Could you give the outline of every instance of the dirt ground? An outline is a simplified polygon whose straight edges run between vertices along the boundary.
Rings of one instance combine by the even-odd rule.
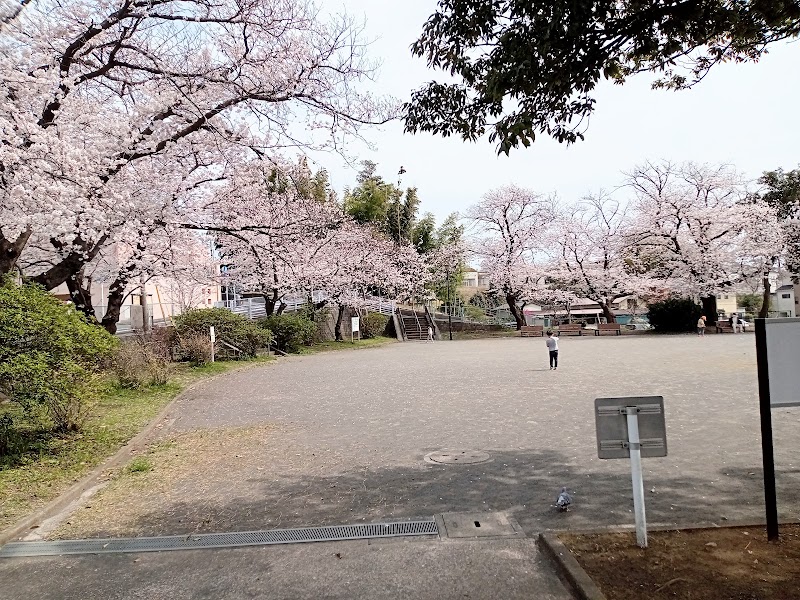
[[[703,599],[726,600],[800,600],[800,525],[782,525],[780,542],[768,543],[765,528],[742,528],[738,527],[674,531],[648,532],[648,549],[637,548],[634,533],[615,533],[590,535],[558,535],[609,600],[656,600],[663,599],[698,600]]]

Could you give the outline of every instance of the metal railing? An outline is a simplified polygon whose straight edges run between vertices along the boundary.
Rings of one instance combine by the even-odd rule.
[[[214,303],[215,307],[227,308],[233,312],[253,319],[261,318],[266,316],[266,305],[263,297],[253,297],[234,300],[222,301]],[[370,296],[360,302],[360,306],[369,312],[376,312],[388,316],[394,314],[397,302],[380,297],[374,297]],[[283,308],[283,312],[295,312],[307,307],[309,297],[293,297],[283,298],[279,301]],[[324,292],[316,291],[310,296],[315,304],[326,301],[328,297]]]

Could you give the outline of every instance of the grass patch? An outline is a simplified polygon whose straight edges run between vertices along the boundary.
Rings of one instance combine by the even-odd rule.
[[[135,458],[130,462],[126,468],[129,473],[137,473],[148,472],[153,469],[153,465],[151,461],[146,457],[139,456]]]
[[[19,428],[19,451],[12,455],[0,457],[0,530],[7,528],[18,520],[40,508],[58,496],[95,466],[113,454],[138,433],[174,398],[191,383],[232,370],[244,364],[257,364],[275,360],[270,357],[261,357],[248,361],[219,362],[199,367],[190,367],[181,363],[168,384],[137,390],[125,389],[109,384],[96,402],[89,407],[90,416],[80,432],[60,435],[32,425]],[[0,407],[0,415],[14,411],[14,405],[7,404]]]
[[[453,340],[462,340],[477,339],[496,338],[519,337],[519,330],[509,328],[508,329],[498,330],[494,330],[466,331],[462,332],[458,331],[453,331]],[[444,331],[441,334],[442,341],[449,341],[449,336],[448,332]]]
[[[396,338],[382,337],[377,337],[368,339],[351,341],[347,340],[338,342],[336,341],[328,341],[317,343],[309,347],[302,347],[296,354],[307,355],[330,351],[363,348],[370,348],[377,347],[397,342]]]

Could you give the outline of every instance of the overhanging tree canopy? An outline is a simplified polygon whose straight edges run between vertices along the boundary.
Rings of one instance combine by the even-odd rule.
[[[594,110],[593,90],[602,76],[622,84],[629,75],[647,71],[660,74],[653,86],[677,89],[687,88],[702,80],[710,69],[720,62],[757,60],[772,42],[797,37],[800,32],[800,0],[439,0],[438,9],[424,25],[422,34],[412,47],[412,52],[456,79],[453,83],[431,82],[415,92],[406,107],[406,132],[426,131],[473,141],[488,131],[490,140],[498,143],[498,151],[507,153],[520,144],[528,146],[540,132],[569,144],[583,138],[583,125]]]

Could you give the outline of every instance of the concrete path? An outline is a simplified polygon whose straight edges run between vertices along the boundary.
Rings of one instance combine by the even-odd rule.
[[[542,560],[532,539],[471,542],[467,541],[411,541],[349,542],[219,550],[27,559],[7,559],[0,563],[0,589],[5,600],[210,600],[268,599],[273,600],[380,600],[399,599],[432,600],[489,600],[501,598],[511,600],[570,600],[570,596]]]
[[[380,521],[450,512],[495,512],[515,517],[529,538],[543,529],[580,528],[633,523],[628,461],[600,461],[596,458],[593,401],[597,396],[664,395],[667,414],[669,457],[644,460],[648,522],[689,524],[763,519],[754,336],[745,334],[712,336],[635,336],[562,339],[559,370],[550,372],[542,338],[523,338],[398,344],[366,351],[338,352],[285,359],[268,366],[244,370],[195,389],[177,403],[153,443],[151,472],[121,477],[70,518],[54,537],[176,534]],[[493,553],[513,549],[526,559],[505,565],[504,581],[513,576],[524,591],[553,576],[535,566],[539,560],[529,539],[485,542],[416,542],[387,549],[386,577],[397,582],[404,573],[424,587],[428,574],[474,571],[470,551],[491,565]],[[205,560],[234,577],[239,564],[256,565],[275,556],[298,556],[287,568],[303,581],[316,574],[331,544],[306,549],[298,547],[206,552],[196,559],[163,554],[164,564],[194,577],[194,560]],[[800,409],[774,411],[778,493],[783,518],[800,518],[800,448],[797,444]],[[20,575],[40,567],[79,565],[85,571],[121,568],[130,558],[83,558],[0,562],[0,581],[16,568]],[[492,460],[475,465],[442,465],[425,462],[424,455],[440,449],[485,451]],[[144,580],[165,584],[164,597],[228,597],[179,594],[165,571],[154,563]],[[575,509],[561,514],[551,506],[561,486],[574,490]],[[348,597],[426,597],[419,589],[390,588],[387,596],[353,594]],[[509,593],[486,595],[472,582],[473,598],[515,597]],[[369,554],[362,543],[358,560],[369,574]],[[301,586],[285,597],[312,597],[312,591]],[[436,597],[451,598],[452,585],[442,585]],[[335,584],[328,597],[341,597]],[[409,572],[403,560],[419,565]]]

